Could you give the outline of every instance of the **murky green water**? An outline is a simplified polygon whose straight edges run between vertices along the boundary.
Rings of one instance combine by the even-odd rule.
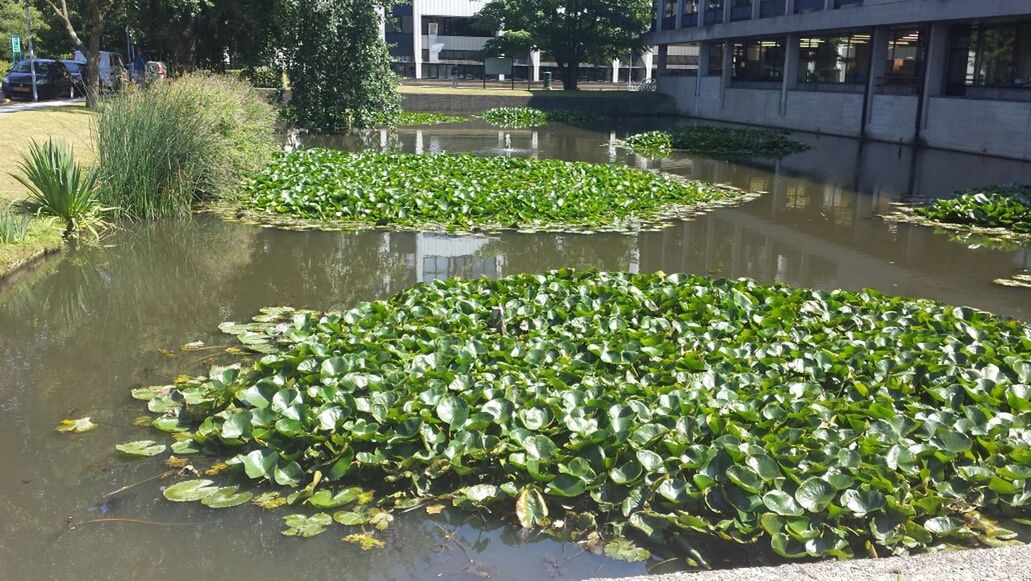
[[[458,513],[429,518],[416,512],[400,516],[385,550],[364,552],[339,540],[341,528],[304,541],[280,536],[282,511],[269,512],[247,506],[223,511],[167,502],[159,496],[160,481],[148,482],[106,499],[105,494],[165,471],[160,460],[126,460],[115,455],[112,445],[144,435],[129,423],[144,410],[127,392],[132,386],[165,382],[183,370],[198,371],[205,353],[182,353],[170,360],[158,352],[199,338],[213,345],[229,344],[215,329],[219,321],[249,319],[259,307],[280,304],[327,309],[388,295],[418,282],[449,276],[494,276],[566,266],[738,276],[823,288],[874,288],[893,294],[926,297],[1031,319],[1031,291],[992,284],[1031,266],[1031,249],[1008,251],[966,248],[924,228],[889,224],[872,217],[894,202],[924,198],[961,187],[1028,180],[1031,164],[826,137],[800,136],[815,148],[781,162],[737,165],[694,158],[647,162],[608,145],[613,134],[563,128],[500,131],[472,125],[369,134],[362,145],[416,151],[460,151],[626,163],[770,192],[745,206],[721,210],[661,231],[628,235],[507,234],[459,237],[433,234],[280,232],[202,218],[184,223],[164,223],[124,231],[107,240],[109,247],[68,252],[0,290],[0,579],[57,579],[312,578],[383,579],[466,578],[525,579],[628,575],[647,571],[647,565],[619,563],[473,515]],[[101,426],[82,436],[58,435],[52,429],[61,418],[91,415]],[[762,552],[737,550],[714,558],[724,565],[762,561]],[[356,148],[355,138],[320,142]],[[658,571],[683,565],[674,562],[658,565]]]

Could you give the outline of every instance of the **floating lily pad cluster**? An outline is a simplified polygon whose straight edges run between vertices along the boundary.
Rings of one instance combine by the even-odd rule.
[[[390,509],[441,501],[511,517],[529,528],[561,529],[575,538],[601,534],[609,555],[630,558],[648,556],[623,538],[626,534],[672,548],[671,539],[719,538],[744,544],[763,543],[785,557],[849,556],[857,552],[905,553],[941,543],[1002,544],[1016,536],[997,521],[1031,515],[1031,326],[975,310],[863,292],[820,291],[684,275],[558,271],[545,274],[420,284],[387,300],[361,303],[348,311],[322,314],[281,308],[268,310],[254,323],[222,325],[248,348],[266,355],[251,366],[216,369],[209,376],[133,391],[157,417],[154,425],[177,434],[174,451],[215,456],[255,484],[284,486],[296,511],[287,527],[303,537],[336,523],[386,527]],[[166,495],[193,497],[220,489],[211,481],[195,481],[166,490]],[[231,487],[211,502],[236,502],[241,491]]]
[[[743,129],[714,126],[695,126],[633,134],[622,143],[633,152],[650,157],[664,157],[675,151],[694,153],[721,159],[778,158],[810,149],[807,145],[790,139],[782,132],[756,129]]]
[[[480,114],[479,117],[489,124],[505,128],[524,128],[541,126],[550,122],[559,123],[575,126],[583,126],[590,125],[607,118],[607,116],[592,112],[572,109],[563,109],[545,110],[529,107],[502,107],[490,109]]]
[[[992,186],[966,191],[954,198],[938,200],[928,205],[914,209],[917,215],[936,222],[971,226],[979,228],[1006,230],[1018,234],[1031,236],[1031,184],[1020,186]]]
[[[463,122],[467,118],[460,116],[455,116],[429,112],[418,112],[402,111],[392,117],[382,120],[381,124],[387,126],[406,126],[447,124]]]
[[[325,227],[366,227],[389,226],[431,230],[495,230],[499,229],[584,231],[592,229],[625,230],[653,224],[710,206],[739,201],[748,197],[734,188],[684,180],[679,177],[615,165],[456,154],[351,153],[324,149],[309,149],[285,154],[244,184],[240,204],[246,218],[267,223],[290,225],[307,223]]]

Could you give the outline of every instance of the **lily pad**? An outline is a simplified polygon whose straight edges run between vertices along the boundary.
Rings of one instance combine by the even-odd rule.
[[[116,445],[114,449],[127,455],[134,456],[148,457],[157,455],[163,453],[166,449],[166,445],[157,443],[152,440],[139,440]]]
[[[82,433],[90,431],[96,428],[96,424],[92,422],[90,416],[76,419],[65,419],[60,421],[55,429],[57,432],[74,433]]]

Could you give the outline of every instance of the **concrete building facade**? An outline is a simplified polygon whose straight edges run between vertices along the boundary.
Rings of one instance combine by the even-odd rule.
[[[475,26],[472,17],[483,7],[483,0],[411,0],[411,3],[395,5],[385,27],[385,39],[392,45],[391,52],[395,71],[404,78],[419,79],[482,79],[484,74],[483,61],[480,52],[492,34]],[[615,82],[639,81],[651,78],[656,66],[652,51],[606,63],[585,64],[581,66],[580,81]],[[557,64],[549,61],[546,55],[536,52],[529,55],[515,55],[513,73],[517,80],[541,81],[543,72],[551,72],[557,81],[560,77]],[[679,47],[672,50],[668,65],[669,72],[676,73],[697,67],[697,50],[691,47]]]
[[[648,41],[656,46],[658,90],[675,98],[678,113],[703,118],[927,146],[1031,160],[1031,0],[657,0],[654,27]],[[692,76],[669,74],[669,56],[676,46],[696,48],[699,65]]]

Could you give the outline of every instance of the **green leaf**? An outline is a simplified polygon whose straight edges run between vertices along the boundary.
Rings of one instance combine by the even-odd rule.
[[[834,498],[835,492],[832,486],[828,483],[820,478],[812,477],[801,483],[794,497],[800,506],[811,512],[820,512],[824,510]]]
[[[543,527],[547,524],[548,508],[544,498],[541,492],[537,487],[527,486],[520,491],[516,499],[515,508],[516,515],[521,525],[525,528]]]
[[[651,557],[651,553],[646,549],[638,547],[626,539],[621,538],[608,542],[605,546],[604,551],[607,556],[614,559],[630,562],[644,561]]]
[[[92,422],[90,416],[76,419],[65,419],[60,421],[55,429],[59,432],[72,433],[83,433],[95,429],[96,425]]]
[[[850,488],[842,493],[840,499],[840,504],[860,517],[864,516],[868,513],[881,509],[885,504],[886,499],[884,494],[878,491],[865,491],[861,492]]]
[[[278,461],[278,454],[270,450],[265,450],[259,449],[251,452],[241,457],[241,462],[248,477],[253,479],[266,478],[271,478]]]
[[[163,453],[166,449],[166,445],[158,444],[152,440],[139,440],[116,445],[114,449],[127,455],[148,457]]]
[[[791,495],[779,490],[771,490],[763,495],[762,500],[763,504],[770,510],[781,516],[802,516],[805,512],[802,506]]]
[[[238,492],[238,486],[218,488],[216,492],[201,499],[201,503],[208,507],[217,509],[234,507],[248,502],[253,499],[253,493],[249,492]]]
[[[281,533],[285,536],[310,537],[320,534],[333,522],[331,517],[325,513],[317,513],[310,516],[299,514],[293,514],[283,517],[284,523],[286,527]]]
[[[163,494],[166,499],[176,502],[190,502],[202,500],[218,493],[221,489],[214,485],[213,481],[205,479],[196,479],[184,481],[171,485],[164,489]]]

